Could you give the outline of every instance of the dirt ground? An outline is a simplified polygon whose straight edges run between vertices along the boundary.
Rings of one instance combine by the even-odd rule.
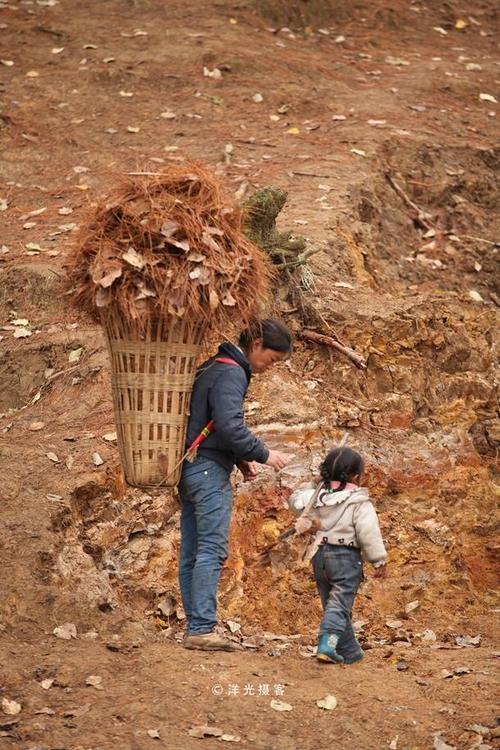
[[[0,442],[2,469],[0,547],[0,749],[67,750],[215,748],[228,741],[249,748],[438,750],[500,747],[495,683],[498,648],[498,521],[494,480],[499,438],[495,348],[498,325],[498,107],[499,89],[498,22],[495,2],[341,2],[98,0],[0,0],[0,218]],[[293,358],[253,384],[247,403],[248,420],[269,445],[293,452],[294,461],[278,479],[266,470],[252,485],[237,484],[230,556],[222,577],[220,613],[248,646],[241,653],[207,655],[183,650],[178,641],[183,625],[176,579],[178,516],[175,498],[168,492],[142,492],[123,485],[114,441],[109,369],[102,332],[74,311],[62,288],[64,264],[87,209],[112,186],[119,172],[156,170],[188,158],[210,164],[239,201],[258,187],[274,184],[290,192],[280,225],[304,235],[318,251],[298,281],[307,312],[296,313],[297,289],[282,279],[272,305],[298,335]],[[374,581],[367,569],[354,614],[367,655],[363,663],[350,667],[320,667],[311,656],[320,610],[309,569],[298,561],[297,543],[279,546],[267,567],[251,567],[251,558],[290,523],[285,498],[300,478],[308,478],[329,445],[345,431],[368,459],[366,480],[377,505],[389,551],[390,575],[385,583]],[[328,335],[331,328],[368,363],[365,372],[338,354],[300,339],[304,324]],[[72,622],[77,637],[57,638],[53,630]],[[336,695],[337,707],[329,712],[316,704],[327,695]],[[201,724],[216,732],[202,739],[188,734]],[[272,700],[288,703],[292,710],[277,711]]]

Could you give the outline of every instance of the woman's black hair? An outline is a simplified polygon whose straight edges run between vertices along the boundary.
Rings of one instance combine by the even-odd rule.
[[[290,354],[292,350],[292,335],[288,328],[278,320],[271,318],[256,321],[241,333],[239,340],[239,345],[243,350],[248,351],[252,343],[258,339],[262,339],[262,348],[269,349]]]
[[[334,481],[338,481],[340,485],[335,491],[342,491],[351,477],[362,474],[364,467],[364,461],[360,454],[348,447],[341,447],[333,449],[329,452],[320,467],[320,474],[323,481],[327,484]]]

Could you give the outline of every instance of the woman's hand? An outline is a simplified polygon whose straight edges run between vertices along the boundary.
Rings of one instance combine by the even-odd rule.
[[[288,454],[283,453],[279,451],[270,450],[268,460],[266,461],[266,465],[271,466],[275,471],[279,471],[285,467],[293,457]]]
[[[387,566],[384,562],[384,564],[379,566],[374,569],[374,577],[380,579],[385,579],[387,576]]]
[[[258,472],[258,463],[254,461],[247,461],[243,460],[238,463],[238,468],[241,472],[243,476],[243,481],[245,482],[253,480],[257,476]]]

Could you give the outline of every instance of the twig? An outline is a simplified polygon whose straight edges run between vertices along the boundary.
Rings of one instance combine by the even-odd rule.
[[[305,176],[312,177],[325,178],[329,178],[332,176],[328,174],[326,174],[314,173],[302,171],[291,171],[291,174],[297,176]]]
[[[416,212],[416,216],[413,217],[415,221],[419,223],[424,229],[429,230],[434,229],[433,225],[428,221],[426,213],[414,202],[409,197],[392,177],[391,173],[386,171],[385,176],[390,185],[406,204]]]
[[[267,142],[259,142],[248,139],[235,139],[236,142],[239,143],[248,145],[253,146],[259,146],[273,148],[277,148],[276,144],[274,144]]]
[[[341,344],[332,337],[307,330],[305,330],[299,333],[299,336],[305,340],[319,344],[328,346],[335,349],[351,360],[359,369],[366,369],[367,366],[363,358],[355,351]]]
[[[485,243],[495,247],[500,247],[500,241],[494,241],[474,236],[466,235],[456,235],[453,231],[452,234],[460,239],[465,239]]]

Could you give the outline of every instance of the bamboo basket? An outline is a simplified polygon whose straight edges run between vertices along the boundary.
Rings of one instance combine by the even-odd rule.
[[[175,486],[179,480],[185,448],[185,436],[189,410],[189,404],[197,363],[206,326],[204,321],[167,317],[150,319],[144,329],[132,326],[115,312],[110,311],[103,318],[111,362],[113,399],[118,445],[126,480],[129,484],[140,487]]]

